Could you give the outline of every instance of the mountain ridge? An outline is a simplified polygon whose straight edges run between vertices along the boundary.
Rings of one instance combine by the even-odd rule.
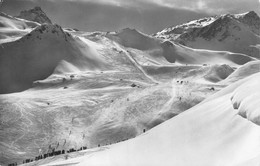
[[[260,24],[260,17],[253,11],[241,14],[227,14],[219,16],[209,17],[197,20],[192,21],[176,26],[165,29],[153,35],[156,36],[155,37],[174,41],[192,48],[202,49],[221,50],[229,51],[237,53],[241,53],[249,55],[255,57],[260,58],[260,49],[256,46],[260,44],[260,30],[259,32]]]
[[[37,22],[41,24],[45,23],[50,24],[52,24],[52,22],[41,8],[42,7],[37,6],[32,9],[21,11],[19,15],[17,16],[16,17],[31,21]]]
[[[212,23],[217,20],[219,20],[218,23],[222,23],[222,20],[224,23],[228,23],[231,19],[228,18],[233,18],[239,20],[240,20],[249,25],[253,25],[259,28],[260,24],[260,19],[256,12],[252,11],[251,11],[241,14],[226,14],[213,16],[202,18],[197,20],[193,20],[186,23],[181,24],[176,26],[171,26],[160,31],[152,35],[160,37],[159,34],[163,35],[163,34],[167,35],[172,33],[173,35],[176,34],[176,35],[179,34],[190,32],[188,30],[192,28],[197,28],[204,27]]]

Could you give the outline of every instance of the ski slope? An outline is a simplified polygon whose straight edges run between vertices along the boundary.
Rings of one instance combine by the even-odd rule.
[[[127,166],[139,166],[171,165],[188,166],[192,165],[197,166],[206,166],[210,165],[215,166],[236,166],[257,165],[259,162],[260,133],[259,120],[259,114],[257,110],[259,101],[259,85],[260,74],[255,74],[250,77],[233,84],[215,94],[214,97],[159,125],[147,132],[133,139],[123,142],[102,148],[98,151],[86,153],[84,157],[76,158],[72,159],[73,165],[106,166],[122,165]],[[70,160],[57,162],[53,165],[66,164],[71,164]]]

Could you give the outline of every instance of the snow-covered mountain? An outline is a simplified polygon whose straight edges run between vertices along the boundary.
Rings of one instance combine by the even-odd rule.
[[[219,16],[209,17],[196,20],[180,25],[173,27],[167,28],[153,35],[159,38],[171,40],[192,48],[203,49],[228,51],[236,53],[242,53],[251,56],[255,57],[260,58],[260,35],[260,17],[253,11],[242,14],[227,14]]]
[[[237,65],[241,65],[246,63],[255,59],[244,54],[235,53],[224,51],[217,51],[193,49],[170,41],[163,41],[142,33],[134,29],[126,28],[119,32],[106,35],[109,39],[113,40],[125,47],[134,49],[133,52],[136,52],[136,50],[140,50],[144,52],[142,54],[146,53],[146,55],[139,59],[140,55],[134,55],[139,53],[133,53],[133,56],[138,59],[138,63],[141,64],[143,60],[140,59],[146,58],[151,62],[167,64],[177,63],[186,64],[222,64]],[[143,65],[145,66],[148,64],[146,63]]]
[[[20,20],[14,17],[6,15],[1,15],[3,26],[2,30],[7,29],[12,33],[9,37],[7,33],[3,33],[6,35],[3,41],[11,41],[13,42],[3,43],[0,52],[2,55],[0,58],[0,77],[3,81],[0,84],[0,93],[6,93],[20,91],[31,87],[33,81],[44,79],[54,73],[60,73],[78,71],[110,70],[115,69],[120,70],[116,64],[128,64],[128,61],[133,61],[137,62],[129,68],[141,69],[145,73],[147,66],[170,65],[174,63],[189,64],[226,64],[234,66],[243,64],[247,62],[255,60],[255,59],[243,54],[236,54],[228,52],[219,51],[201,50],[192,49],[169,41],[163,41],[139,32],[139,31],[127,28],[119,32],[105,34],[101,33],[96,35],[102,43],[93,42],[87,38],[77,35],[77,32],[64,30],[60,26],[51,24],[38,24],[33,22]],[[112,47],[114,47],[113,51],[121,54],[120,58],[108,57],[104,54]],[[13,37],[13,33],[23,31],[17,37]],[[125,48],[132,48],[131,52],[125,50]],[[101,55],[98,50],[103,50]],[[144,56],[140,56],[140,50]],[[121,60],[123,57],[129,60]],[[110,63],[106,63],[109,59]]]
[[[232,41],[234,36],[228,36],[219,42],[223,30],[229,30],[235,26],[240,27],[244,36],[237,44],[244,42],[245,49],[254,42],[258,35],[259,24],[255,21],[258,16],[251,12],[245,14],[216,16],[181,25],[168,34],[158,33],[156,37],[145,34],[137,30],[129,28],[123,29],[117,32],[86,32],[65,28],[52,23],[40,9],[37,7],[24,13],[24,17],[20,18],[0,13],[0,145],[0,164],[19,163],[26,159],[32,159],[39,155],[73,148],[78,149],[83,146],[94,149],[50,157],[24,165],[56,165],[68,165],[77,163],[83,165],[115,165],[158,165],[162,163],[180,165],[190,165],[195,162],[200,166],[219,161],[219,165],[227,165],[238,164],[249,159],[254,154],[259,155],[252,147],[258,147],[258,143],[249,135],[251,130],[257,130],[253,123],[258,124],[256,111],[245,105],[240,108],[240,96],[245,97],[240,91],[237,82],[245,78],[245,85],[251,81],[255,81],[259,76],[249,79],[245,77],[259,72],[259,60],[246,52],[222,48]],[[218,51],[209,47],[205,49],[191,48],[188,44],[196,44],[198,40],[204,40],[210,43],[218,41]],[[105,146],[135,137],[135,139],[111,146]],[[191,38],[184,34],[201,34],[200,37]],[[242,110],[237,113],[235,109],[245,108],[251,109],[247,112]],[[232,35],[242,35],[236,30],[232,30]],[[221,90],[232,83],[231,90]],[[250,130],[241,134],[238,129]],[[176,42],[183,38],[186,44]],[[96,152],[106,149],[110,149],[102,153]],[[220,91],[216,96],[212,96],[216,91]],[[214,134],[216,128],[222,129]],[[205,103],[196,106],[205,99]],[[72,158],[64,162],[64,158]],[[145,131],[149,131],[139,137]],[[90,158],[88,154],[94,154]]]
[[[43,11],[40,7],[35,7],[35,8],[28,10],[21,11],[19,15],[18,14],[17,18],[21,18],[27,20],[36,22],[41,24],[45,23],[49,24],[53,23],[51,21]]]
[[[0,80],[1,78],[0,87],[0,93],[7,93],[19,91],[26,89],[32,86],[33,81],[45,79],[53,73],[55,69],[59,73],[63,71],[70,72],[82,70],[89,70],[89,71],[106,69],[109,65],[105,63],[104,59],[102,60],[101,56],[95,52],[95,48],[90,46],[83,40],[63,31],[61,27],[57,25],[48,24],[44,24],[37,27],[21,38],[13,42],[3,43],[0,48]],[[66,65],[59,62],[66,61]]]

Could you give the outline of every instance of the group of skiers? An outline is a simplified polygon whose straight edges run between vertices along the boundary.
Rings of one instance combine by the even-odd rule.
[[[25,159],[23,162],[23,164],[28,163],[35,161],[42,160],[40,159],[45,159],[45,158],[59,155],[67,153],[75,152],[78,151],[85,150],[88,148],[85,146],[82,147],[76,150],[73,148],[70,149],[66,151],[64,150],[59,150],[55,151],[55,149],[52,149],[52,151],[45,154],[40,155],[35,157],[35,159]],[[13,163],[7,165],[9,166],[17,166],[17,162]]]

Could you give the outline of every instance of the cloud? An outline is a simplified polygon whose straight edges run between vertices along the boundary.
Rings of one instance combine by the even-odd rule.
[[[210,14],[217,14],[233,12],[238,12],[236,13],[247,11],[254,10],[258,13],[260,6],[260,0],[95,0],[94,2],[91,0],[63,0],[66,1],[77,1],[90,3],[95,3],[111,5],[125,7],[132,7],[144,9],[158,6],[171,8],[176,9],[182,9],[194,11],[199,12],[206,12]]]
[[[185,9],[198,12],[206,12],[210,14],[216,14],[238,12],[236,13],[247,11],[254,10],[259,13],[260,4],[260,0],[140,0],[138,1],[143,1],[150,2],[156,4],[160,6],[165,6],[171,8]]]
[[[96,4],[102,4],[126,8],[132,7],[140,10],[144,10],[159,7],[165,7],[175,9],[181,9],[211,14],[235,13],[239,13],[247,11],[254,10],[260,14],[259,7],[260,9],[260,0],[93,0],[43,0],[46,1],[51,1],[56,3],[69,2],[76,2]],[[28,1],[35,2],[44,1],[42,0],[18,0],[21,1]],[[13,1],[11,0],[3,0],[6,1]]]

